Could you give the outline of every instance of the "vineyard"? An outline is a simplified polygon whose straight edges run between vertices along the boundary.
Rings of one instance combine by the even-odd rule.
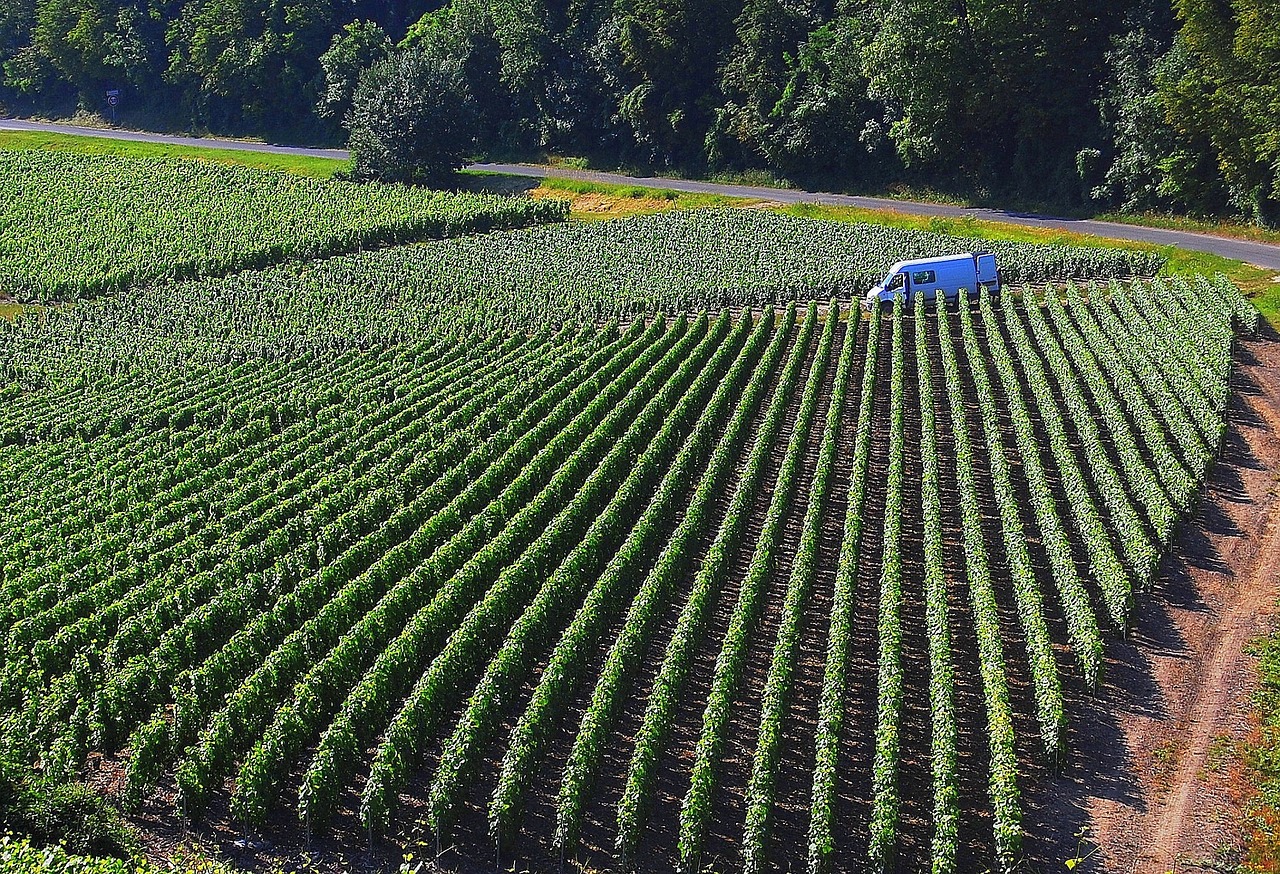
[[[897,260],[973,249],[997,251],[1008,281],[1038,283],[1069,277],[1085,280],[1158,273],[1163,259],[1153,252],[987,241],[853,223],[803,220],[767,211],[724,209],[658,215],[590,224],[566,223],[423,243],[189,281],[148,285],[83,306],[55,309],[10,331],[0,322],[0,377],[30,385],[97,378],[143,365],[149,372],[183,373],[191,364],[210,365],[256,357],[272,358],[385,347],[458,332],[514,331],[705,310],[757,308],[818,299],[860,297]]]
[[[0,152],[0,296],[25,301],[69,300],[117,291],[153,280],[222,275],[290,260],[305,260],[374,247],[563,220],[567,212],[564,203],[313,180],[285,174],[183,159],[151,160],[30,151]]]
[[[123,804],[246,829],[366,842],[417,837],[487,862],[671,870],[853,870],[1014,871],[1023,853],[1025,776],[1068,761],[1069,690],[1103,683],[1104,643],[1125,631],[1222,443],[1234,341],[1258,316],[1226,279],[1105,280],[1160,267],[1144,254],[1022,246],[1005,249],[1007,273],[1031,283],[1066,274],[1082,282],[1024,289],[949,309],[918,302],[867,315],[848,307],[849,290],[899,258],[957,244],[943,237],[812,223],[741,211],[492,234],[140,290],[129,307],[117,298],[0,325],[0,605],[5,629],[0,701],[5,752],[75,779],[91,760],[113,763]]]
[[[519,326],[542,321],[552,314],[559,318],[603,318],[730,307],[758,307],[819,299],[859,297],[898,260],[973,251],[996,252],[1006,281],[1036,283],[1067,278],[1081,280],[1156,274],[1165,262],[1156,252],[989,240],[861,223],[802,219],[770,211],[723,208],[670,213],[583,225],[570,223],[533,228],[514,233],[462,238],[430,246],[428,251],[402,249],[376,258],[376,272],[410,279],[427,300],[441,295],[473,307],[476,303]]]

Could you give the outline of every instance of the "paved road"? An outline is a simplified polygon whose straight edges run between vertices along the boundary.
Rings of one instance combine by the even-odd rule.
[[[993,209],[960,207],[880,198],[741,185],[734,185],[653,177],[636,177],[593,171],[582,171],[523,164],[474,164],[471,169],[537,178],[556,177],[617,184],[631,184],[676,191],[746,197],[785,203],[813,203],[890,210],[917,215],[978,219],[1102,236],[1114,239],[1177,246],[1240,260],[1280,272],[1280,246],[1203,234],[1089,220],[1056,217]],[[0,119],[0,129],[74,134],[145,142],[341,159],[350,157],[346,150],[303,148],[250,142],[101,129],[12,119]]]
[[[542,178],[551,176],[617,184],[633,184],[676,191],[748,197],[783,203],[813,203],[895,211],[915,215],[954,218],[972,217],[976,219],[1081,233],[1122,240],[1174,246],[1211,253],[1280,271],[1280,246],[1211,235],[1091,220],[1063,218],[1002,210],[923,203],[893,199],[650,177],[635,177],[592,171],[579,171],[520,164],[476,164],[471,169]]]
[[[138,142],[268,153],[345,160],[350,156],[346,150],[296,147],[273,145],[256,142],[209,138],[203,138],[111,129],[103,129],[65,124],[40,122],[17,119],[0,119],[0,130],[67,134]]]

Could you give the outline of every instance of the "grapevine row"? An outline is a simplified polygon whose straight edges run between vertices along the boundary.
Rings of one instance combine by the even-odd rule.
[[[774,390],[766,416],[722,523],[695,579],[666,650],[646,706],[642,727],[637,735],[622,799],[619,805],[617,847],[624,859],[634,859],[654,790],[658,758],[670,736],[673,718],[714,596],[724,583],[731,554],[740,546],[750,509],[763,484],[767,463],[792,394],[796,388],[801,368],[816,324],[816,306],[809,309],[782,376]],[[788,323],[794,318],[794,310],[789,309]]]

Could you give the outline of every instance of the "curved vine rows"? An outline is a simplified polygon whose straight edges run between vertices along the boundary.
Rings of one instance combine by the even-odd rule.
[[[374,309],[325,329],[302,298],[271,299],[295,320],[292,335],[251,310],[251,290],[223,313],[245,329],[232,341],[209,327],[214,298],[143,296],[141,308],[168,321],[154,347],[143,335],[105,343],[114,303],[7,329],[0,347],[0,613],[0,703],[6,747],[52,774],[75,778],[97,754],[122,757],[122,802],[259,829],[354,830],[374,843],[415,835],[536,867],[574,858],[591,867],[699,871],[709,862],[753,872],[800,867],[822,874],[868,859],[879,869],[957,871],[965,865],[962,824],[986,822],[982,866],[1012,872],[1020,860],[1027,756],[1069,762],[1066,675],[1101,683],[1104,643],[1144,607],[1142,596],[1222,442],[1236,332],[1254,324],[1246,302],[1222,280],[1168,280],[1024,289],[947,307],[917,299],[869,315],[835,301],[774,309],[782,286],[710,315],[635,318],[625,323],[535,319],[518,331],[507,316],[442,318],[427,331],[407,316],[374,331]],[[964,748],[984,744],[984,798],[962,794]],[[641,295],[612,313],[684,308],[679,294]],[[981,738],[967,738],[959,684],[975,690]],[[903,570],[917,530],[922,574]],[[918,445],[919,500],[904,457]],[[556,243],[563,229],[526,232]],[[445,247],[461,259],[473,242]]]

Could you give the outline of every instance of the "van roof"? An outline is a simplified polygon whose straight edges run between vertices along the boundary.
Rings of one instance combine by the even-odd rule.
[[[897,262],[890,268],[889,272],[894,273],[902,269],[920,266],[924,266],[963,261],[973,262],[975,256],[972,252],[946,256],[930,257]]]

